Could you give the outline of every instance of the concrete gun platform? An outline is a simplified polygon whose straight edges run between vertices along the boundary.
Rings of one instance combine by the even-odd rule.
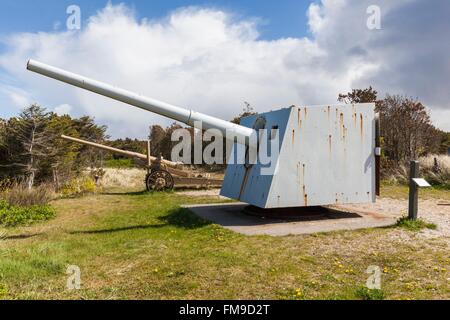
[[[239,203],[231,204],[197,205],[183,206],[198,216],[235,232],[247,235],[261,235],[280,236],[308,234],[347,230],[352,230],[385,227],[395,225],[396,219],[392,216],[366,211],[362,212],[340,207],[324,207],[311,209],[305,208],[296,208],[302,211],[295,218],[283,219],[266,218],[262,216],[257,216],[244,213],[249,204]]]

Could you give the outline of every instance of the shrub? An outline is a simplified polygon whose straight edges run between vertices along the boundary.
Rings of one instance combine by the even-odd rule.
[[[22,207],[10,205],[6,200],[0,200],[0,225],[7,227],[13,227],[21,225],[30,224],[39,221],[49,220],[55,216],[55,210],[51,206],[47,205],[35,205],[26,207]]]
[[[96,192],[96,186],[95,182],[92,178],[85,176],[87,177],[75,178],[71,180],[62,188],[61,192],[63,196],[73,196],[87,194]]]

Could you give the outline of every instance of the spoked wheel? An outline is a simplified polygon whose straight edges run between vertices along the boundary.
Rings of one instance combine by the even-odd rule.
[[[147,175],[146,180],[146,186],[148,191],[158,191],[169,190],[173,189],[174,185],[174,180],[171,174],[168,172],[164,170],[156,170]]]

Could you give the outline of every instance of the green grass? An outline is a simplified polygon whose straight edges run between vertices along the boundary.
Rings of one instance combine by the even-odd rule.
[[[173,193],[119,193],[94,195],[75,199],[61,199],[51,204],[58,210],[55,219],[34,226],[8,229],[0,244],[0,299],[358,299],[379,298],[378,293],[361,291],[369,275],[365,272],[369,266],[376,265],[382,269],[382,292],[385,299],[450,299],[448,266],[450,261],[447,245],[436,240],[404,241],[398,238],[401,228],[391,228],[284,237],[255,236],[249,237],[235,233],[197,217],[188,210],[181,208],[182,204],[208,203],[220,201],[212,198],[184,196]],[[69,265],[80,266],[82,290],[71,291],[66,288],[67,279],[66,270]]]
[[[26,207],[9,205],[6,201],[0,199],[0,226],[8,227],[12,227],[22,225],[35,223],[39,221],[47,220],[53,218],[55,215],[55,210],[51,206],[47,205],[35,205]]]
[[[405,185],[395,184],[382,183],[381,194],[382,197],[397,199],[408,199],[409,193],[409,187]],[[423,188],[419,190],[420,199],[438,199],[450,201],[450,190],[442,186],[437,186],[429,188]]]
[[[412,220],[407,217],[403,217],[398,220],[397,225],[398,226],[406,229],[412,231],[419,231],[423,229],[427,229],[436,230],[437,228],[436,224],[430,223],[427,222],[421,219],[413,220]]]
[[[385,299],[385,295],[383,291],[380,289],[370,289],[366,287],[361,287],[356,290],[356,294],[360,299],[365,300],[383,300]]]
[[[122,169],[125,168],[133,168],[135,167],[134,163],[132,159],[112,159],[105,161],[105,167],[110,168]]]

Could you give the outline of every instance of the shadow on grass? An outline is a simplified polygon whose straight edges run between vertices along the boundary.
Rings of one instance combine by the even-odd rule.
[[[196,215],[188,209],[184,208],[179,208],[172,211],[168,214],[157,219],[165,223],[165,225],[189,230],[192,229],[196,229],[204,227],[212,224],[212,222],[201,218]]]
[[[127,192],[102,192],[101,195],[114,196],[120,195],[133,196],[151,195],[151,193],[145,190],[141,191]]]
[[[172,226],[178,228],[188,230],[198,229],[206,226],[212,224],[210,221],[200,218],[193,214],[190,210],[183,208],[180,208],[170,211],[167,215],[156,218],[162,223],[160,224],[147,224],[128,226],[110,228],[106,229],[73,231],[69,233],[73,235],[84,234],[88,235],[97,234],[109,234],[119,232],[131,231],[136,230],[159,229]]]
[[[16,235],[6,236],[0,239],[1,240],[25,240],[31,238],[37,237],[43,234],[41,233],[38,233],[34,234],[22,234]]]
[[[172,194],[176,193],[172,190],[160,191],[151,191],[143,190],[141,191],[129,191],[105,192],[99,193],[102,195],[115,196],[119,195],[132,196],[138,196],[147,195],[149,196],[155,194]]]

